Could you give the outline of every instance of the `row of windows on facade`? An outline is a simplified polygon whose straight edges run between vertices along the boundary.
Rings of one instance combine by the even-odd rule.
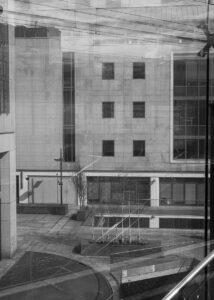
[[[133,102],[133,118],[145,118],[145,102]],[[102,117],[105,118],[114,118],[114,102],[103,102],[102,105]]]
[[[106,62],[102,63],[102,79],[105,80],[113,80],[115,77],[114,63],[110,62]],[[145,62],[134,62],[133,65],[133,79],[145,79]]]
[[[110,204],[108,203],[120,204],[122,203],[127,204],[128,202],[144,204],[150,206],[151,190],[150,178],[130,177],[124,177],[120,178],[116,177],[88,177],[87,179],[88,203],[103,203]],[[204,204],[205,186],[204,179],[194,178],[160,178],[160,191],[159,193],[160,205],[199,205],[199,206]]]
[[[114,156],[115,154],[115,144],[114,140],[103,140],[102,147],[102,155],[105,156]],[[145,156],[145,141],[143,140],[134,140],[133,143],[133,156]]]

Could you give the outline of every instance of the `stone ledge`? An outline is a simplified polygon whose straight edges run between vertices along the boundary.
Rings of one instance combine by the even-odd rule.
[[[38,203],[36,204],[17,204],[17,213],[20,214],[47,214],[60,215],[64,215],[68,213],[68,204],[59,204],[49,203],[51,204],[43,203]]]

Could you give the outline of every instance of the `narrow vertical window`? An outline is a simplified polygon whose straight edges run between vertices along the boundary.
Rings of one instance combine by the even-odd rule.
[[[0,114],[3,113],[9,113],[10,108],[9,105],[9,53],[8,32],[8,25],[0,24]]]
[[[75,161],[75,80],[74,57],[74,53],[64,53],[63,56],[63,98],[64,114],[63,118],[64,122],[63,127],[63,156],[65,162],[71,162]]]

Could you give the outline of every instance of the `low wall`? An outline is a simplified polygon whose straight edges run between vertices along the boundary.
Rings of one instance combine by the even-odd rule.
[[[17,204],[17,213],[20,214],[47,214],[60,215],[64,215],[68,213],[68,204],[54,204],[48,203],[50,204],[46,204],[40,203],[42,204]]]

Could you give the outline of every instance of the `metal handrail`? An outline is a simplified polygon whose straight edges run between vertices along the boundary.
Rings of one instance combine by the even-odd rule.
[[[172,289],[162,300],[170,300],[174,298],[181,290],[184,287],[202,270],[204,268],[214,259],[214,250],[202,260],[193,270]]]

